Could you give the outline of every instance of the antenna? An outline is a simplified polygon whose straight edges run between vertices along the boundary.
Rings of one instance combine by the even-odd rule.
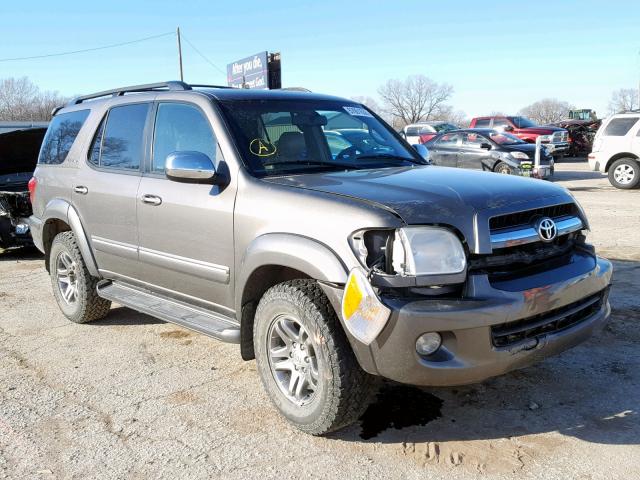
[[[177,27],[177,41],[178,55],[179,65],[180,81],[184,81],[183,70],[182,54],[181,41],[180,29],[181,28]]]

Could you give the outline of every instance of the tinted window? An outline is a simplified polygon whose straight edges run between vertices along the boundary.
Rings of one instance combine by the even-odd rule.
[[[510,125],[508,121],[504,118],[495,118],[493,122],[493,128],[496,128],[508,126]]]
[[[103,119],[100,124],[97,130],[89,152],[89,160],[93,165],[99,166],[100,156],[100,152],[102,144],[102,140],[104,128],[105,120]]]
[[[525,117],[519,116],[515,117],[508,117],[509,120],[518,128],[528,128],[537,126],[534,122]]]
[[[214,162],[216,154],[216,141],[208,121],[202,112],[196,107],[191,105],[174,103],[163,103],[158,106],[156,117],[155,132],[154,136],[152,168],[155,173],[164,171],[166,157],[173,152],[186,151],[197,151],[205,154]]]
[[[115,107],[110,110],[107,117],[106,124],[103,131],[99,131],[95,138],[90,151],[90,162],[103,167],[130,170],[138,170],[143,156],[144,129],[148,111],[150,104],[136,104]],[[99,144],[100,152],[99,157],[96,152]]]
[[[623,118],[618,118],[612,119],[605,129],[604,136],[625,136],[637,121],[639,117],[625,117]]]
[[[489,143],[487,139],[476,133],[469,132],[464,134],[463,133],[462,144],[464,147],[477,148],[479,149],[483,143]]]
[[[39,159],[39,163],[44,164],[60,164],[64,162],[80,130],[89,114],[89,110],[81,110],[58,115],[53,118],[45,136],[40,153]]]
[[[489,127],[490,125],[490,119],[477,119],[474,126],[477,128]]]

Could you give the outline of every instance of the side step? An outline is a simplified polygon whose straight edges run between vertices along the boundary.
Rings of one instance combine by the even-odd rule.
[[[228,343],[240,343],[240,329],[238,323],[232,319],[220,314],[191,307],[170,299],[120,283],[104,281],[97,286],[97,292],[99,296],[140,312],[212,337]]]

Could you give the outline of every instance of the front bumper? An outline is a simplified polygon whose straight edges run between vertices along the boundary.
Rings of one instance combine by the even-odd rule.
[[[568,152],[570,148],[569,142],[558,142],[556,143],[547,143],[543,144],[547,149],[549,153],[555,156]]]
[[[465,297],[461,299],[408,300],[401,298],[382,297],[382,301],[392,310],[391,318],[376,340],[368,346],[349,338],[359,361],[366,371],[403,383],[428,386],[448,386],[475,383],[533,363],[566,350],[586,340],[590,335],[604,324],[610,313],[607,293],[612,274],[612,264],[608,261],[580,251],[568,264],[514,281],[492,282],[486,274],[469,275]],[[601,303],[585,317],[565,328],[540,334],[521,342],[506,346],[496,346],[492,334],[492,328],[508,326],[539,318],[553,311],[566,311],[567,307],[599,293],[603,294]],[[415,349],[416,339],[425,332],[439,332],[443,339],[442,348],[428,358],[418,355]]]

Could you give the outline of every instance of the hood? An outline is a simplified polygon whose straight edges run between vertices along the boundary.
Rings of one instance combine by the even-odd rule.
[[[33,128],[35,129],[17,130],[6,133],[0,134],[0,175],[7,175],[21,173],[32,173],[35,169],[41,145],[47,128]]]
[[[472,221],[475,213],[493,209],[516,211],[519,204],[547,197],[566,197],[566,202],[573,201],[566,190],[549,182],[527,179],[515,176],[499,175],[494,173],[435,166],[416,166],[410,167],[359,170],[265,178],[269,182],[359,199],[392,210],[407,224],[441,223],[455,225]]]
[[[551,126],[542,126],[538,127],[517,128],[517,132],[523,132],[536,134],[541,135],[546,135],[551,134],[558,131],[564,131],[565,129],[557,127]]]
[[[527,154],[531,159],[535,158],[536,145],[532,143],[521,143],[523,144],[505,145],[500,145],[500,150],[508,152],[515,151],[519,151]],[[541,152],[541,159],[551,158],[551,155],[547,153],[546,149],[543,148]]]

